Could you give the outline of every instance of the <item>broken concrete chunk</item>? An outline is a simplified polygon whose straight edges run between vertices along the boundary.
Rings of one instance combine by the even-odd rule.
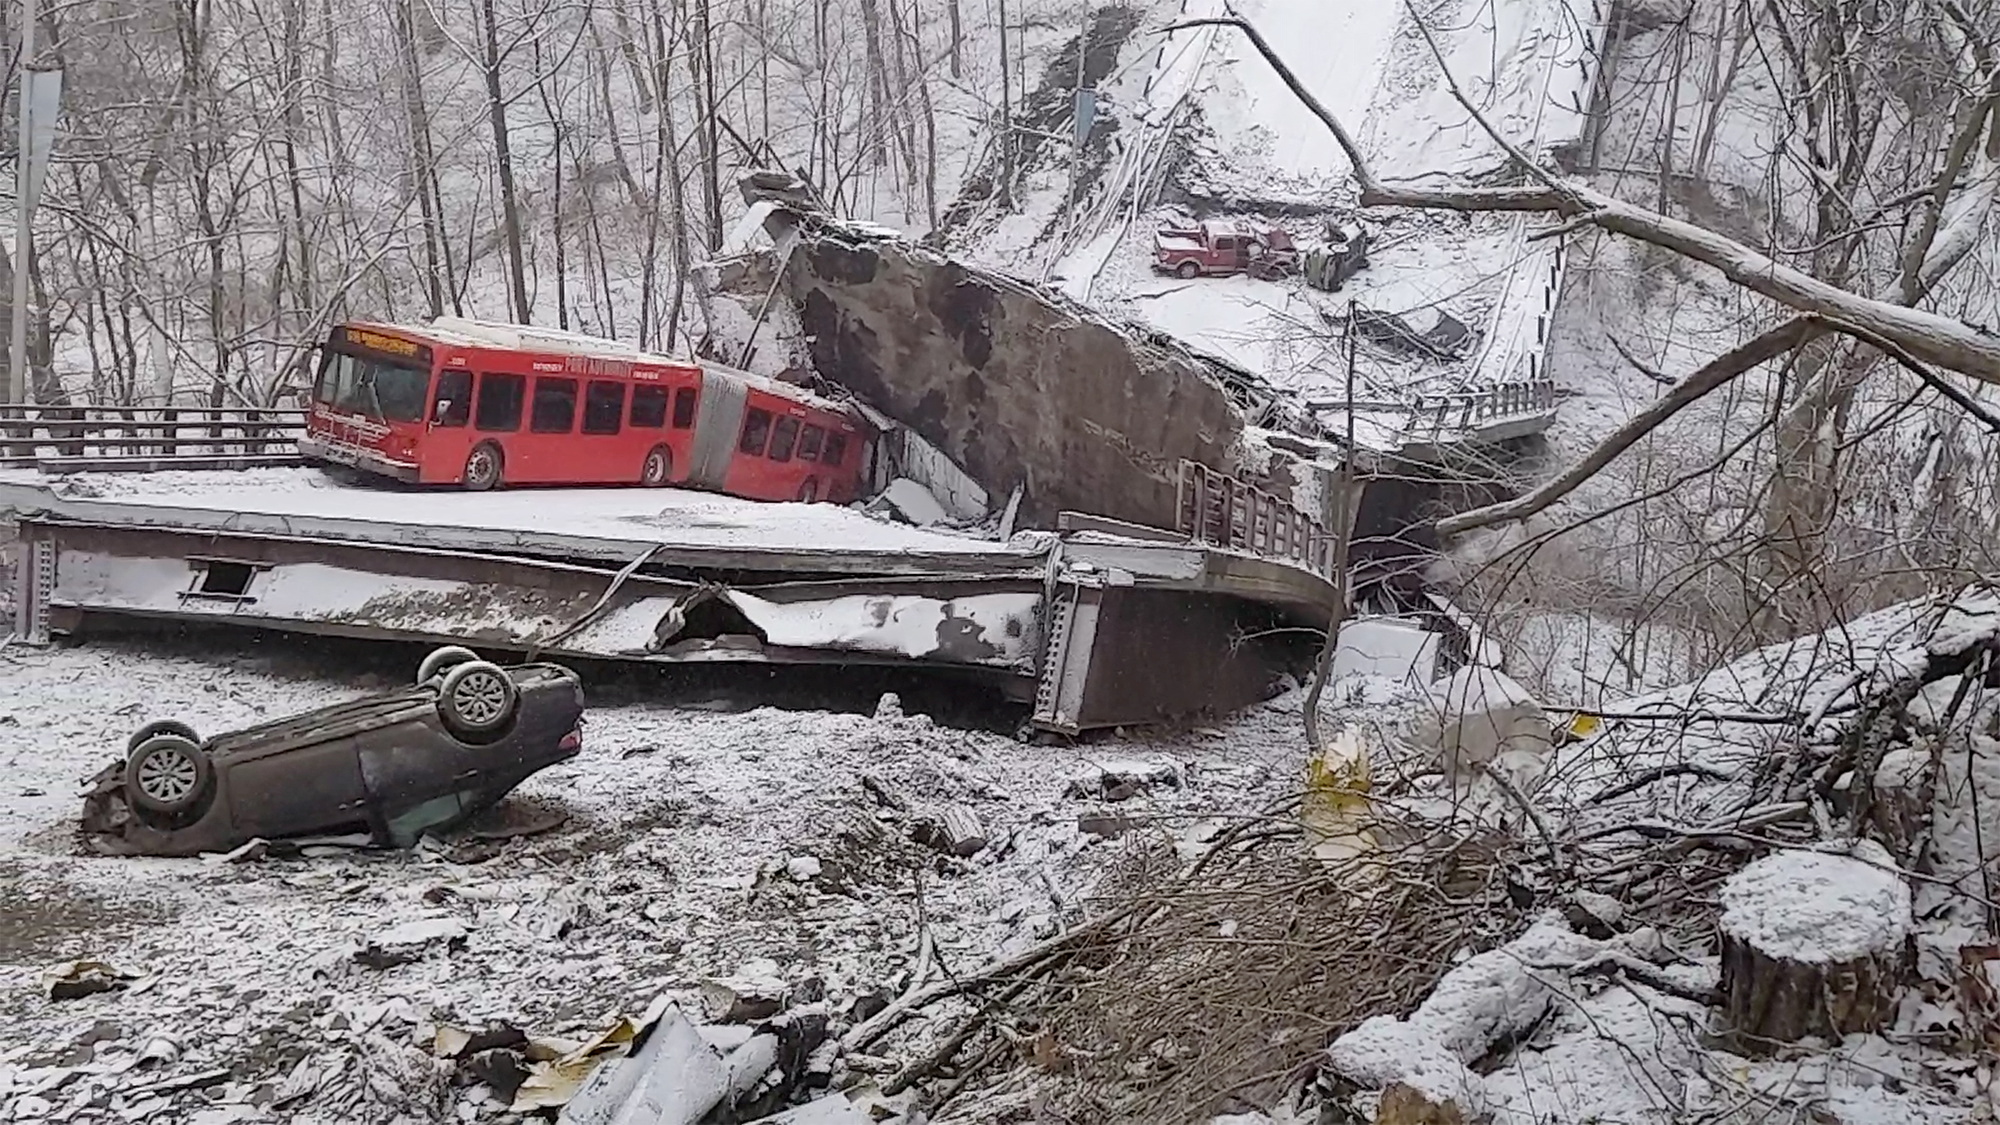
[[[394,926],[374,936],[353,954],[353,960],[369,968],[380,970],[421,960],[433,949],[456,950],[464,948],[468,937],[467,927],[454,918],[432,918],[415,920]]]
[[[1108,838],[1119,836],[1138,828],[1138,822],[1121,814],[1105,811],[1079,814],[1077,821],[1078,832]]]
[[[946,522],[950,517],[946,509],[922,484],[907,478],[897,478],[888,484],[871,508],[879,505],[907,522],[920,526],[930,526]]]
[[[1182,772],[1175,763],[1132,760],[1115,760],[1092,764],[1088,769],[1071,778],[1066,788],[1066,796],[1081,798],[1096,798],[1117,802],[1161,788],[1179,788],[1183,782]]]
[[[893,692],[886,692],[878,700],[873,716],[876,720],[892,720],[904,718],[905,714],[898,694]]]
[[[106,962],[90,960],[64,962],[42,973],[41,982],[50,1000],[61,1001],[126,989],[141,978],[140,974],[120,969]]]
[[[987,839],[976,815],[969,809],[963,806],[952,806],[945,811],[940,822],[942,834],[936,845],[940,851],[963,858],[969,858],[985,848]]]
[[[820,860],[811,856],[801,856],[788,859],[785,866],[787,874],[793,880],[799,882],[810,882],[819,878],[823,868]]]
[[[744,1023],[767,1019],[785,1008],[787,988],[775,961],[760,958],[745,962],[732,976],[704,981],[700,986],[700,995],[709,1018],[719,1023]]]

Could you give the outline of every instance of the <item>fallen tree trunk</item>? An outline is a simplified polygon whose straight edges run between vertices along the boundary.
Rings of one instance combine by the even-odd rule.
[[[1908,964],[1911,923],[1911,893],[1887,852],[1873,841],[1858,841],[1848,853],[1803,850],[1776,853],[1748,865],[1723,886],[1720,928],[1721,961],[1719,1038],[1732,1050],[1745,1055],[1766,1055],[1779,1046],[1814,1036],[1835,1042],[1849,1033],[1880,1031],[1891,1019]]]

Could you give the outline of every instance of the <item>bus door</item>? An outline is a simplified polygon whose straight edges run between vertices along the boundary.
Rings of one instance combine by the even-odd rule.
[[[441,359],[431,389],[424,437],[419,448],[422,475],[420,479],[428,484],[457,482],[475,438],[471,426],[475,376],[465,355],[447,355]]]

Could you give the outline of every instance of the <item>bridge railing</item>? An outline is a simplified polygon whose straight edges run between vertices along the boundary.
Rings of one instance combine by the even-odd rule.
[[[117,407],[0,405],[0,467],[34,467],[47,471],[100,471],[248,467],[299,464],[296,442],[304,429],[306,410],[294,408]]]
[[[1418,395],[1411,404],[1408,432],[1414,438],[1433,438],[1443,434],[1475,433],[1480,429],[1513,419],[1528,418],[1551,413],[1555,408],[1557,393],[1554,381],[1548,378],[1495,384],[1478,390]]]
[[[1176,531],[1197,542],[1296,564],[1323,576],[1331,575],[1334,555],[1334,539],[1319,522],[1279,496],[1224,473],[1188,460],[1181,460],[1178,486]]]

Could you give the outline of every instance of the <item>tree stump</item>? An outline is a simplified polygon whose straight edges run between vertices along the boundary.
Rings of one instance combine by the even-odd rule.
[[[1722,1015],[1718,1033],[1727,1048],[1745,1055],[1768,1054],[1778,1046],[1815,1036],[1832,1042],[1847,1034],[1881,1030],[1890,1020],[1910,961],[1911,893],[1887,852],[1873,841],[1860,841],[1843,850],[1786,851],[1757,860],[1729,880],[1723,888],[1720,926]]]

